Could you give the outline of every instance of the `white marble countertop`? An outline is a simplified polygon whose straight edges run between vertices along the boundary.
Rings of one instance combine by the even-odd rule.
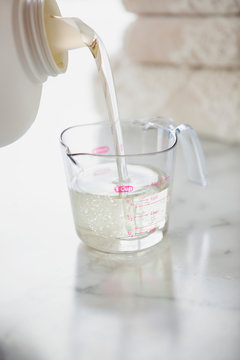
[[[97,359],[114,360],[172,360],[235,360],[239,359],[240,325],[240,164],[240,146],[231,146],[204,140],[203,145],[206,155],[210,180],[209,187],[203,188],[187,183],[182,153],[178,152],[169,232],[165,240],[159,245],[146,252],[135,255],[105,255],[90,250],[83,245],[75,234],[57,136],[63,128],[70,125],[70,110],[74,97],[70,99],[61,94],[61,83],[67,89],[71,81],[63,79],[50,79],[44,93],[38,119],[25,137],[9,147],[0,149],[1,176],[0,187],[0,360],[93,360]],[[89,102],[82,101],[79,114],[84,114],[84,121],[95,115],[90,110]],[[78,94],[83,95],[87,91],[84,79],[79,85]]]
[[[239,260],[240,242],[240,189],[240,148],[211,142],[203,141],[211,182],[207,188],[198,187],[187,183],[180,151],[175,177],[174,195],[169,233],[163,242],[148,252],[134,255],[106,255],[89,250],[80,242],[75,234],[61,166],[59,170],[59,183],[54,186],[58,164],[52,173],[46,171],[46,162],[38,166],[38,158],[31,163],[25,157],[27,152],[25,146],[19,160],[9,151],[8,162],[14,161],[7,177],[6,155],[2,160],[4,168],[1,187],[0,288],[0,360],[27,360],[34,359],[53,360],[136,359],[182,359],[235,360],[239,359],[240,295],[240,264]],[[55,158],[54,153],[46,161],[50,167]]]

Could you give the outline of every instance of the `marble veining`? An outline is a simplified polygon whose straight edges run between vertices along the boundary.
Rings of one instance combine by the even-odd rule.
[[[2,251],[0,258],[0,360],[67,360],[71,359],[92,360],[101,358],[115,360],[157,360],[163,358],[170,360],[206,359],[211,360],[239,360],[240,322],[240,187],[240,147],[221,144],[205,140],[203,144],[208,164],[210,182],[208,187],[202,188],[187,183],[181,151],[178,152],[169,232],[163,242],[147,251],[132,255],[113,255],[100,253],[87,248],[78,239],[74,231],[71,215],[64,211],[61,223],[61,212],[56,210],[56,218],[51,226],[48,219],[51,215],[51,209],[45,209],[45,216],[41,217],[42,226],[34,234],[30,227],[23,227],[24,236],[13,231],[5,231],[0,240]]]

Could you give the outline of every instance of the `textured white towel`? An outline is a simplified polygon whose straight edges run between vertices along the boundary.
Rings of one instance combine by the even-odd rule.
[[[130,58],[136,61],[143,62],[165,64],[173,64],[177,65],[182,64],[199,67],[203,66],[216,67],[240,67],[240,17],[178,17],[156,16],[141,16],[129,27],[125,35],[125,49]]]
[[[211,138],[223,140],[227,142],[240,142],[240,71],[226,71],[194,70],[155,66],[139,65],[129,62],[124,58],[123,54],[119,54],[118,58],[112,64],[121,119],[134,119],[145,118],[158,115],[172,117],[178,123],[186,123],[192,126],[199,134],[207,136]],[[101,110],[105,109],[104,102]],[[99,101],[99,95],[97,101]]]
[[[157,14],[155,13],[164,14],[221,14],[225,15],[232,14],[240,14],[240,0],[122,0],[127,10],[137,13],[144,14]]]

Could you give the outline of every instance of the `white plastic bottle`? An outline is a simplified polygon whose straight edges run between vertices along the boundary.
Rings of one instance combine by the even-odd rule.
[[[57,29],[52,28],[51,17],[61,15],[55,0],[0,0],[0,111],[0,146],[4,146],[10,144],[23,135],[33,122],[38,111],[42,89],[42,84],[47,80],[48,76],[55,76],[65,72],[67,67],[67,50],[57,46]]]

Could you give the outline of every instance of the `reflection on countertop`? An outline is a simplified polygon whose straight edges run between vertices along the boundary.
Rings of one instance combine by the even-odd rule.
[[[177,360],[199,359],[218,360],[235,360],[239,359],[240,321],[240,243],[239,239],[240,231],[240,147],[221,144],[205,140],[203,144],[208,164],[210,182],[208,187],[202,188],[187,183],[183,161],[179,152],[177,162],[169,233],[162,243],[146,251],[132,255],[114,255],[99,253],[80,244],[73,230],[73,224],[66,222],[59,226],[59,218],[54,221],[55,237],[53,229],[47,230],[47,219],[44,228],[40,228],[35,238],[27,234],[21,247],[17,236],[6,236],[1,238],[1,245],[8,260],[0,262],[0,281],[1,285],[0,300],[0,360],[42,359],[46,360],[93,359],[156,360],[162,358]],[[40,240],[49,230],[49,240]],[[46,209],[45,217],[49,215],[51,210]]]

